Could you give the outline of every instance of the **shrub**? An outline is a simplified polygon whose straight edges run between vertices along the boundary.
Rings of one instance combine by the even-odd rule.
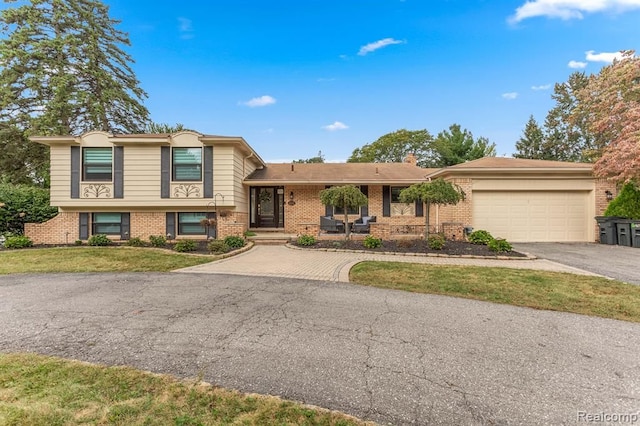
[[[493,241],[493,236],[487,231],[483,230],[478,230],[470,233],[468,237],[469,241],[474,244],[487,245],[492,239]]]
[[[196,250],[197,246],[195,241],[191,240],[180,240],[175,243],[175,244],[173,249],[178,252],[191,252]]]
[[[221,254],[226,253],[230,250],[229,246],[225,244],[225,241],[221,240],[210,240],[207,245],[207,247],[210,253],[215,254]]]
[[[443,249],[445,244],[445,240],[444,236],[438,234],[436,235],[432,235],[428,237],[427,242],[428,247],[433,250],[441,250]]]
[[[368,248],[369,249],[373,249],[378,248],[382,246],[382,239],[369,235],[368,235],[364,238],[363,243],[364,247]]]
[[[237,249],[245,246],[246,245],[246,241],[241,237],[237,236],[229,236],[225,237],[224,242],[229,248],[233,249]]]
[[[4,244],[5,248],[10,249],[19,249],[29,247],[33,245],[32,241],[28,237],[20,235],[11,236],[7,237]]]
[[[256,236],[256,233],[252,231],[246,230],[243,234],[245,238],[252,236]]]
[[[628,182],[623,186],[621,191],[615,199],[610,202],[604,213],[605,216],[615,216],[632,219],[640,219],[640,188],[632,182]]]
[[[153,235],[150,235],[149,238],[150,242],[153,247],[165,247],[167,242],[166,237],[161,235],[157,236]]]
[[[83,241],[79,239],[77,240],[73,243],[77,246],[81,246],[83,245]]]
[[[111,244],[111,240],[104,234],[96,234],[89,237],[88,241],[88,245],[93,246],[106,246]]]
[[[146,245],[144,241],[143,241],[138,237],[134,237],[130,239],[129,239],[126,244],[129,246],[136,247],[142,247]]]
[[[0,234],[8,232],[23,235],[24,224],[29,222],[40,223],[47,221],[57,215],[57,207],[50,206],[49,190],[27,185],[16,185],[4,182],[0,184],[0,200],[5,204],[0,210]]]
[[[314,245],[318,242],[317,241],[315,237],[311,235],[303,234],[304,235],[300,235],[297,239],[297,244],[301,246],[310,246]]]
[[[499,239],[493,239],[487,244],[489,249],[494,252],[499,253],[508,252],[512,250],[512,248],[511,244],[506,241],[507,240],[497,238]]]

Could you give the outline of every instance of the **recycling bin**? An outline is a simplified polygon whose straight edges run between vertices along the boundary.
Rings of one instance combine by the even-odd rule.
[[[618,219],[615,221],[615,225],[617,233],[617,241],[618,245],[623,246],[632,246],[631,225],[633,221],[626,219]]]
[[[617,233],[615,221],[619,218],[616,217],[598,216],[595,218],[598,224],[599,232],[599,240],[601,244],[616,245],[618,241],[617,237]]]

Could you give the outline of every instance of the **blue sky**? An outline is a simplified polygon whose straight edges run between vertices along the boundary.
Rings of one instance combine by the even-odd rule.
[[[145,102],[155,122],[181,123],[202,133],[243,136],[266,161],[278,162],[315,156],[321,150],[327,161],[344,161],[355,148],[374,141],[381,135],[403,128],[414,130],[425,128],[435,135],[455,122],[497,144],[498,155],[511,155],[530,113],[541,123],[553,103],[550,96],[555,82],[564,82],[575,69],[594,74],[621,49],[636,49],[640,35],[640,0],[374,0],[207,0],[166,1],[160,0],[105,0],[113,17],[122,21],[119,28],[129,34],[132,44],[128,51],[135,60],[134,69],[149,97]]]

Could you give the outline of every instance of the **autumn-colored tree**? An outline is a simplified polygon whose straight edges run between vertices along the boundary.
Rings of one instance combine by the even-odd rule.
[[[587,117],[591,129],[596,135],[596,151],[600,155],[594,166],[594,173],[600,177],[607,177],[619,182],[634,180],[640,180],[640,58],[632,51],[624,51],[622,58],[605,67],[597,74],[590,77],[587,86],[578,93],[579,104],[574,116]]]

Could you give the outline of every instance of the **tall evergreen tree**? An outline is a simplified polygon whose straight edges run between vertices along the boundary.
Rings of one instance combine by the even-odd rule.
[[[546,151],[544,146],[545,136],[542,129],[532,115],[531,115],[520,138],[516,143],[517,152],[513,156],[517,158],[538,159],[549,160],[554,159],[552,154]]]
[[[495,143],[490,143],[487,138],[481,137],[474,139],[473,134],[466,129],[461,129],[460,124],[452,124],[449,129],[443,131],[438,134],[434,142],[433,147],[436,156],[435,167],[445,167],[485,157],[491,157],[496,155],[496,148]]]
[[[133,59],[120,47],[131,45],[127,35],[115,27],[120,22],[109,17],[109,8],[97,0],[33,0],[25,4],[4,10],[0,15],[3,37],[0,41],[0,120],[14,124],[32,134],[76,134],[91,130],[101,130],[113,132],[136,132],[142,130],[148,119],[148,112],[141,102],[146,96],[129,64]]]

